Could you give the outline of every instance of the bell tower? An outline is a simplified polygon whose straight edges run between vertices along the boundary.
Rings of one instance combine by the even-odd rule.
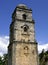
[[[35,40],[35,26],[34,28],[35,23],[33,19],[32,18],[32,10],[27,8],[26,5],[22,4],[21,4],[17,6],[12,14],[12,22],[10,26],[10,42],[8,48],[8,65],[38,65],[38,56],[37,43]]]

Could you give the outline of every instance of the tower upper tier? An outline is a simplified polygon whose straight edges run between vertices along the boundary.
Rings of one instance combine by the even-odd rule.
[[[15,21],[15,19],[18,20],[16,19],[23,20],[23,18],[27,20],[25,21],[32,21],[32,10],[28,8],[27,7],[27,6],[23,4],[19,4],[15,9],[13,13],[12,14],[12,20]]]

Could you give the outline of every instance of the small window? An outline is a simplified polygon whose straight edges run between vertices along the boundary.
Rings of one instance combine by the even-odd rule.
[[[26,20],[26,14],[23,14],[23,19]]]
[[[24,26],[24,32],[27,32],[27,28],[28,27]]]
[[[24,28],[24,32],[27,32],[29,28],[29,26],[25,24],[23,27]]]
[[[29,49],[27,45],[26,47],[25,45],[24,50],[28,50]]]

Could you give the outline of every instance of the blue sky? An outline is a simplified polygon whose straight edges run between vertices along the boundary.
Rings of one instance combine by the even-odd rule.
[[[7,36],[9,36],[9,27],[12,20],[11,18],[12,14],[12,13],[17,5],[19,4],[23,4],[27,5],[27,7],[32,9],[33,13],[31,14],[33,14],[33,18],[35,21],[35,31],[36,39],[39,44],[44,44],[48,43],[48,0],[0,0],[0,37]]]

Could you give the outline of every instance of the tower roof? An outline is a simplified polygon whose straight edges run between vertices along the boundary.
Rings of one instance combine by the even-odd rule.
[[[27,9],[27,6],[23,4],[20,4],[16,7]]]

